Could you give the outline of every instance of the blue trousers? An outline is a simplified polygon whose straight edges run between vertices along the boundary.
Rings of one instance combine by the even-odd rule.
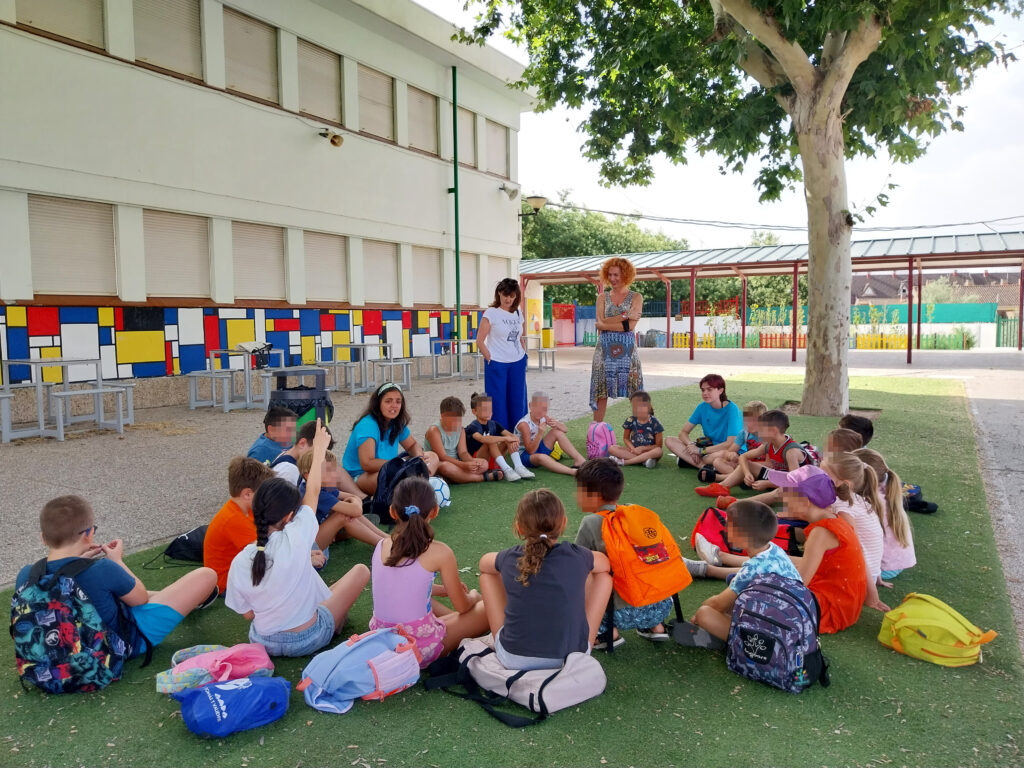
[[[528,359],[526,354],[516,363],[485,362],[485,392],[493,398],[493,420],[509,431],[514,433],[516,422],[527,413],[526,371]]]

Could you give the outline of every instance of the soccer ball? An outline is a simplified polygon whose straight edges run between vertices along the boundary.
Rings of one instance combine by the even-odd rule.
[[[444,508],[451,505],[451,499],[450,488],[447,482],[443,479],[439,477],[430,477],[429,482],[434,491],[437,504],[439,508]]]

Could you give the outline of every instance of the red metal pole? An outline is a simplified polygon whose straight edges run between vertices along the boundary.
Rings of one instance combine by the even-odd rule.
[[[922,308],[923,302],[922,275],[923,272],[920,261],[918,261],[917,268],[917,341],[916,346],[918,350],[920,349],[921,327]]]
[[[694,358],[695,315],[696,303],[695,295],[696,273],[696,269],[692,268],[690,274],[690,323],[689,358],[692,362]]]
[[[792,293],[792,303],[791,307],[792,321],[792,361],[796,363],[797,357],[797,312],[798,290],[798,270],[799,266],[798,262],[794,262],[793,270]]]
[[[1022,261],[1019,288],[1018,325],[1018,351],[1021,351],[1024,346],[1021,342],[1024,342],[1024,261]]]
[[[747,305],[747,278],[743,275],[741,279],[742,285],[742,296],[741,319],[741,348],[745,348],[746,323]]]
[[[671,323],[672,313],[671,284],[670,280],[663,279],[666,293],[666,348],[671,348]]]
[[[913,298],[913,258],[908,256],[907,306],[908,308],[907,331],[907,365],[912,364],[912,346],[911,342],[912,330]]]

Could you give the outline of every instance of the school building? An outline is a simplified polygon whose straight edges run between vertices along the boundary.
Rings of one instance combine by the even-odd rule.
[[[456,323],[469,338],[497,280],[517,274],[521,254],[517,170],[519,115],[530,109],[529,95],[506,86],[521,75],[521,65],[490,48],[454,43],[452,24],[406,0],[0,0],[0,358],[100,358],[104,379],[172,376],[205,367],[208,351],[264,340],[287,352],[287,365],[330,358],[334,343],[386,341],[398,356],[428,356],[432,339],[450,338]],[[460,295],[456,296],[455,150],[458,156]],[[11,381],[25,380],[29,369],[13,366]]]

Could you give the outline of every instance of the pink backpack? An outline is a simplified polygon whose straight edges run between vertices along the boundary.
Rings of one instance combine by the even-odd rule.
[[[586,442],[587,454],[588,458],[604,458],[608,456],[608,451],[610,447],[616,445],[616,437],[613,428],[607,422],[603,422],[592,421],[587,429]]]
[[[199,645],[179,650],[172,657],[172,669],[159,673],[156,678],[157,691],[163,693],[173,693],[189,688],[199,687],[214,682],[222,682],[248,677],[269,676],[273,674],[274,667],[263,644],[244,643],[228,647],[217,645]]]

